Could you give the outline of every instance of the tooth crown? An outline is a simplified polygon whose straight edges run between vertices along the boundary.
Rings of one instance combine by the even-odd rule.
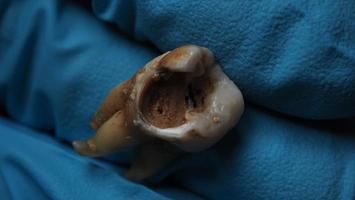
[[[122,83],[112,90],[98,110],[91,124],[97,131],[96,135],[85,141],[74,141],[73,146],[79,154],[89,156],[103,156],[117,151],[123,148],[141,145],[136,159],[125,176],[132,180],[141,180],[152,176],[179,156],[184,152],[194,152],[203,150],[213,145],[227,133],[238,121],[244,110],[244,103],[242,95],[239,89],[223,72],[220,66],[216,63],[212,53],[208,49],[192,45],[187,45],[168,52],[154,59],[137,72],[133,78]]]
[[[137,113],[134,122],[136,126],[140,127],[143,132],[151,136],[165,140],[177,146],[183,150],[191,152],[204,150],[214,144],[236,124],[243,112],[244,104],[242,94],[235,84],[223,73],[219,65],[215,61],[211,52],[206,48],[189,45],[174,50],[166,53],[158,57],[146,65],[143,73],[137,75],[135,88],[136,94],[135,106]],[[144,102],[151,97],[149,93],[154,91],[146,88],[152,87],[153,83],[165,79],[173,79],[174,76],[180,78],[175,80],[176,84],[170,88],[172,93],[176,90],[182,90],[188,96],[189,88],[194,96],[193,102],[199,105],[187,105],[184,114],[184,122],[177,126],[167,127],[163,125],[158,125],[147,120],[149,113],[144,113]],[[189,87],[193,84],[200,86],[190,89]],[[177,98],[173,96],[164,96],[161,98]],[[183,101],[177,103],[184,104],[190,104]],[[170,117],[163,114],[159,117]],[[198,100],[201,95],[203,95],[203,99]],[[163,80],[157,84],[164,84]],[[199,90],[199,93],[192,90]],[[165,105],[160,105],[163,109]],[[164,108],[168,110],[173,108]],[[163,99],[162,102],[167,100]]]

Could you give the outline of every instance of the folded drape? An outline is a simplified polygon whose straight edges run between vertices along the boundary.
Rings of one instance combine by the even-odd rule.
[[[353,4],[349,2],[317,3],[285,3],[276,1],[269,4],[263,1],[254,3],[243,1],[219,3],[192,1],[93,1],[93,10],[85,9],[81,4],[70,1],[43,0],[39,1],[0,0],[0,106],[8,113],[8,120],[0,120],[0,194],[17,199],[32,197],[58,199],[100,198],[105,199],[157,199],[161,198],[196,199],[351,199],[355,197],[355,150],[354,121],[347,119],[315,121],[284,115],[288,114],[305,118],[336,118],[354,115],[354,45],[352,35]],[[122,171],[132,159],[132,150],[127,150],[102,160],[84,158],[74,153],[68,144],[73,140],[86,138],[95,133],[89,127],[90,120],[99,104],[114,85],[129,78],[143,65],[162,51],[168,50],[184,43],[193,43],[211,48],[227,73],[244,92],[247,103],[246,111],[239,124],[216,146],[204,152],[185,156],[151,179],[150,183],[163,183],[149,187],[127,181],[121,177]],[[331,30],[339,30],[333,37]],[[332,16],[337,16],[338,22],[333,21]]]
[[[196,44],[210,48],[215,54],[227,74],[238,84],[248,101],[284,113],[300,117],[316,119],[329,119],[355,116],[355,1],[307,0],[293,1],[285,0],[219,1],[211,0],[183,1],[179,0],[157,1],[151,1],[137,0],[128,2],[123,0],[92,0],[93,10],[100,19],[114,23],[121,29],[141,40],[150,41],[162,51],[166,51],[187,43]]]

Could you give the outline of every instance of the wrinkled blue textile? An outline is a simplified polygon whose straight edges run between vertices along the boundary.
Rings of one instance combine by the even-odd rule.
[[[157,1],[130,1],[130,5],[125,0],[93,0],[94,11],[102,19],[115,23],[123,30],[133,35],[140,40],[148,40],[157,46],[160,50],[165,51],[187,43],[191,43],[205,46],[211,49],[219,60],[225,71],[238,85],[247,99],[252,102],[281,112],[296,116],[317,119],[330,119],[340,117],[350,117],[355,115],[355,2],[351,0],[334,1],[328,0],[300,0],[296,1],[284,0],[271,1],[267,0],[218,1],[212,0],[183,1],[179,0]]]
[[[0,0],[0,106],[8,115],[0,118],[0,199],[216,199],[355,199],[355,1],[166,1],[141,1],[95,0],[91,1],[19,0]],[[86,138],[94,134],[88,124],[99,104],[116,84],[131,77],[145,63],[161,53],[187,43],[202,45],[211,49],[227,74],[242,89],[247,105],[246,110],[239,124],[216,146],[206,151],[181,158],[143,185],[125,180],[121,175],[131,161],[134,151],[129,149],[107,158],[97,159],[82,157],[76,154],[69,145],[72,140]]]

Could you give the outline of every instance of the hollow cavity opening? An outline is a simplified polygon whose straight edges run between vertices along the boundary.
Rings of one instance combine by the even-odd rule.
[[[153,125],[160,128],[170,128],[180,126],[186,122],[185,113],[188,111],[200,112],[204,110],[206,106],[206,98],[211,89],[211,85],[210,80],[205,77],[195,78],[194,80],[187,82],[185,73],[172,73],[168,78],[164,77],[156,79],[152,79],[146,87],[144,88],[142,96],[141,109],[142,113],[147,121]]]

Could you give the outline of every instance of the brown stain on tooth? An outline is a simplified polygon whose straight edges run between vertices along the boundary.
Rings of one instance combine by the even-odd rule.
[[[212,119],[213,122],[216,123],[220,123],[220,118],[216,116],[215,115]]]
[[[188,137],[186,138],[193,139],[201,139],[206,138],[200,134],[200,132],[195,129],[191,129],[193,130],[189,130],[186,135]]]
[[[137,74],[139,75],[144,73],[145,72],[145,68],[142,68],[138,70]]]
[[[195,78],[194,72],[178,72],[170,71],[170,69],[163,67],[174,62],[179,62],[182,56],[188,56],[190,50],[188,46],[173,50],[162,58],[159,64],[161,67],[156,69],[146,83],[142,91],[139,106],[146,120],[153,125],[160,128],[168,128],[177,127],[187,122],[185,116],[188,111],[197,112],[203,112],[206,108],[208,106],[207,99],[213,90],[214,86],[209,76],[204,74],[203,74]]]
[[[195,104],[195,106],[191,107],[191,111],[196,112],[202,112],[207,108],[208,104],[207,99],[212,92],[214,88],[214,86],[212,82],[209,77],[203,76],[201,77],[195,78],[189,85],[189,94],[190,98],[192,98]]]
[[[161,67],[168,66],[173,66],[177,64],[181,60],[188,56],[190,51],[191,45],[187,45],[173,50],[162,58],[159,62],[159,66]]]
[[[186,122],[185,113],[187,106],[184,102],[186,85],[183,81],[183,75],[178,73],[173,75],[170,79],[166,80],[162,79],[152,81],[144,88],[143,93],[141,105],[141,109],[143,114],[147,120],[155,126],[160,128],[164,128],[175,127],[181,125]]]

